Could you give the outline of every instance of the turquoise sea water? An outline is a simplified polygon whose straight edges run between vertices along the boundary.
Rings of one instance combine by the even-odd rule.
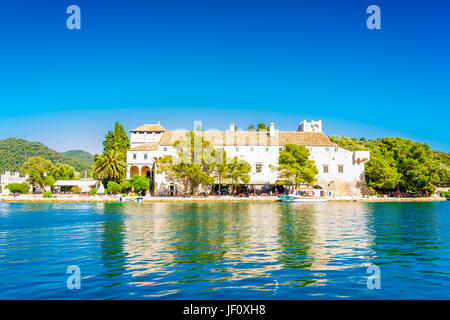
[[[116,204],[91,203],[79,204],[36,204],[0,203],[0,299],[450,299],[450,202],[404,203],[385,203],[329,202],[315,204],[293,203],[190,203]],[[81,289],[68,290],[66,283],[68,277],[67,266],[77,265],[81,271]],[[380,268],[380,289],[367,289],[367,268],[373,264]]]

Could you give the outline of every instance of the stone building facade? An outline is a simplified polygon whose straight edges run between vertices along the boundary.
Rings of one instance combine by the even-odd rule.
[[[258,187],[276,184],[278,177],[277,172],[273,170],[271,166],[277,166],[279,154],[285,144],[305,145],[310,150],[310,159],[314,161],[319,173],[316,177],[317,185],[337,196],[359,196],[365,192],[364,163],[370,159],[370,151],[351,151],[336,145],[322,132],[322,120],[309,122],[305,120],[299,123],[297,131],[278,131],[272,122],[268,130],[263,132],[247,131],[236,131],[233,123],[227,131],[196,131],[196,135],[201,135],[216,148],[223,148],[230,157],[238,157],[250,163],[252,167],[250,185]],[[128,179],[137,174],[152,177],[152,190],[155,195],[160,195],[166,190],[175,188],[165,175],[157,173],[155,159],[168,155],[176,156],[177,152],[173,145],[176,141],[185,139],[189,131],[170,131],[158,124],[145,124],[131,131],[131,148],[127,151]]]

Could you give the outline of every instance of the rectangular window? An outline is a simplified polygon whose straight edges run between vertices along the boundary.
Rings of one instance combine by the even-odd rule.
[[[329,149],[328,147],[324,149],[326,150],[324,151],[327,151],[328,153]]]
[[[167,147],[164,147],[163,150],[166,151],[168,150]]]
[[[251,146],[250,151],[254,151],[254,148],[252,147]]]
[[[338,152],[338,148],[335,148],[335,152]]]
[[[236,147],[236,152],[239,152],[239,147]]]
[[[136,154],[133,154],[133,159],[136,160],[137,156]]]
[[[270,150],[269,149],[267,146],[265,149],[266,152]]]
[[[328,173],[329,172],[328,169],[329,168],[328,165],[323,165],[323,173]]]
[[[284,149],[281,147],[280,146],[279,151],[282,151]]]
[[[343,173],[344,171],[344,166],[342,165],[338,165],[338,171],[339,173]]]
[[[257,163],[255,166],[255,169],[256,173],[261,173],[262,171],[262,165],[261,163]]]
[[[144,154],[144,159],[147,160],[147,154]]]

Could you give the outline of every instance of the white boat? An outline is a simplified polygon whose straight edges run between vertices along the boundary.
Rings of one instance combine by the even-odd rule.
[[[279,195],[279,198],[280,196],[282,202],[321,202],[328,201],[328,198],[325,197],[325,191],[321,189],[305,188],[297,188],[290,190],[290,191],[288,195]]]
[[[142,203],[143,201],[143,197],[120,197],[119,202],[133,202]]]
[[[120,197],[119,202],[130,202],[131,201],[131,197]]]

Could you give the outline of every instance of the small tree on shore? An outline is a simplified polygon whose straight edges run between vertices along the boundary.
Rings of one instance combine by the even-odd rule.
[[[149,189],[150,183],[150,179],[144,176],[134,175],[129,181],[130,188],[131,186],[134,188],[134,192],[145,191],[146,191]]]
[[[58,163],[53,169],[51,173],[53,177],[57,180],[70,180],[75,178],[75,172],[74,168],[66,164]]]
[[[117,194],[121,192],[122,190],[121,186],[117,182],[111,181],[109,181],[107,185],[107,189],[108,193],[113,194]]]
[[[11,193],[16,194],[28,194],[30,187],[27,183],[23,182],[25,183],[14,183],[6,185],[5,188],[9,190]]]
[[[23,175],[28,175],[29,182],[33,185],[38,185],[41,189],[43,193],[45,189],[45,181],[46,175],[51,173],[54,167],[51,161],[44,159],[40,157],[31,157],[25,162],[23,166],[20,170]]]
[[[80,194],[82,190],[81,189],[79,186],[73,186],[71,189],[72,193],[75,194]]]
[[[167,155],[157,160],[158,173],[164,172],[167,176],[169,180],[176,181],[184,186],[183,190],[186,194],[188,191],[191,195],[196,193],[200,185],[209,186],[214,182],[214,178],[211,176],[214,166],[213,148],[209,141],[198,135],[193,132],[187,134],[185,139],[176,141],[173,146],[177,150],[178,156],[176,158]]]
[[[293,185],[306,184],[313,185],[316,181],[316,176],[319,172],[315,165],[314,161],[309,160],[309,151],[305,146],[293,144],[286,144],[279,155],[279,167],[271,167],[279,172],[279,179],[278,183],[283,185]]]
[[[227,175],[229,178],[233,186],[233,192],[235,191],[237,186],[242,183],[246,184],[250,181],[250,177],[249,173],[251,172],[251,165],[243,159],[239,159],[236,155],[228,165],[228,170]]]

